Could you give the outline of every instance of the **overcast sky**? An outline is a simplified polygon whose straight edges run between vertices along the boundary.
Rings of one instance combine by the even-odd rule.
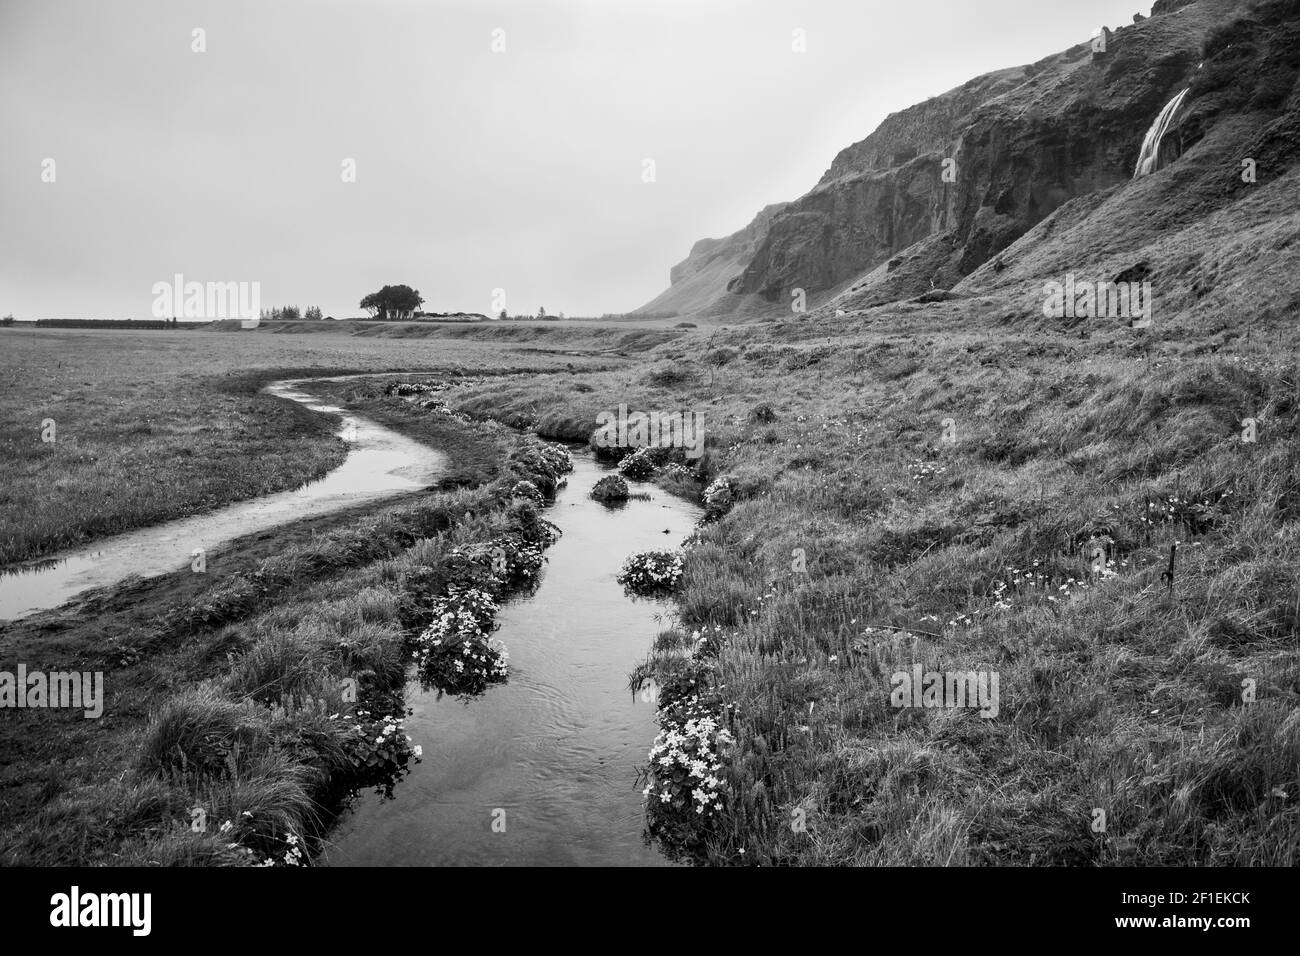
[[[335,317],[359,315],[358,299],[388,282],[419,288],[430,311],[488,311],[499,287],[510,311],[591,314],[632,311],[668,286],[668,270],[700,238],[735,232],[766,203],[795,198],[812,187],[840,149],[866,136],[885,116],[991,70],[1036,60],[1149,11],[1150,0],[803,0],[295,0],[0,0],[0,314],[37,317],[148,318],[156,281],[260,281],[262,304],[316,304]],[[343,161],[356,160],[356,183],[343,183]],[[206,52],[192,52],[196,27],[205,30]],[[807,52],[792,50],[795,29],[805,30]],[[45,159],[54,159],[55,182],[42,182]],[[655,182],[643,182],[644,160],[653,159]],[[494,30],[504,31],[504,52],[493,52]]]

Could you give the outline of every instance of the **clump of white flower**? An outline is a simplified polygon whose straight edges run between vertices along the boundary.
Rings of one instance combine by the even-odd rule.
[[[488,639],[494,625],[498,607],[493,597],[483,590],[450,585],[447,595],[434,599],[433,620],[416,640],[416,659],[422,680],[442,691],[457,694],[481,693],[488,684],[505,680],[508,673],[508,653],[502,643]]]
[[[617,576],[617,581],[635,594],[646,595],[673,590],[680,581],[683,573],[683,558],[679,552],[645,552],[628,557]]]
[[[534,482],[527,480],[520,480],[512,487],[511,494],[511,498],[524,498],[540,505],[544,503],[544,497]]]
[[[698,815],[711,815],[721,807],[725,785],[720,775],[723,771],[720,751],[734,742],[727,728],[720,727],[715,717],[705,714],[689,718],[679,725],[669,725],[658,734],[649,754],[648,782],[642,793],[650,803],[657,801],[678,810],[688,808]]]
[[[656,465],[651,448],[643,447],[625,456],[618,464],[618,469],[623,476],[635,480],[645,480],[652,477],[656,470]]]
[[[706,518],[713,518],[720,517],[728,511],[734,502],[734,492],[730,479],[724,475],[716,479],[705,488],[703,495],[706,512]]]

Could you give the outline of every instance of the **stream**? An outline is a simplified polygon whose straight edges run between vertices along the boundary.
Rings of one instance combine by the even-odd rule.
[[[595,480],[609,472],[583,450],[574,452],[575,469],[545,514],[564,533],[548,551],[538,586],[503,603],[495,636],[510,649],[509,681],[468,702],[408,683],[406,733],[423,748],[423,757],[388,800],[368,791],[356,797],[319,862],[331,865],[665,865],[669,862],[642,840],[643,809],[635,777],[657,732],[654,704],[627,690],[628,672],[646,655],[670,602],[631,599],[614,579],[625,558],[640,551],[676,549],[693,530],[701,510],[655,489],[652,498],[607,507],[588,497]],[[349,451],[343,463],[316,482],[214,511],[106,538],[89,546],[0,573],[0,619],[16,619],[59,605],[91,589],[110,587],[132,576],[151,577],[186,568],[195,549],[211,550],[249,533],[434,484],[446,465],[444,454],[303,392],[294,379],[268,385],[267,391],[320,412],[340,413]]]
[[[130,576],[153,577],[190,567],[194,550],[203,549],[206,553],[241,536],[307,517],[317,516],[429,486],[445,471],[445,455],[372,421],[316,399],[297,388],[302,379],[268,384],[266,391],[316,411],[340,413],[342,420],[339,436],[350,442],[346,460],[325,476],[296,489],[232,504],[216,511],[146,527],[96,541],[92,545],[0,572],[0,620],[16,619],[60,605],[88,590],[114,585]]]
[[[655,736],[654,705],[627,690],[628,672],[647,654],[669,603],[628,598],[614,579],[625,558],[640,551],[676,549],[694,526],[701,509],[655,489],[652,498],[609,509],[587,495],[595,481],[606,472],[585,451],[574,453],[575,469],[545,514],[564,534],[549,550],[538,589],[503,603],[495,636],[509,649],[509,681],[466,703],[408,683],[405,731],[423,750],[423,758],[399,784],[391,801],[369,791],[359,796],[333,832],[319,863],[330,865],[667,865],[667,860],[644,844],[642,799],[634,778]]]

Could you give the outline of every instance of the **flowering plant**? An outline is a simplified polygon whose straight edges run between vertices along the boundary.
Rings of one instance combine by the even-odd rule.
[[[725,764],[735,740],[730,731],[719,723],[719,701],[708,691],[703,680],[688,680],[689,674],[704,675],[697,662],[691,662],[688,672],[662,690],[657,718],[661,728],[650,751],[643,792],[647,830],[671,856],[689,854],[703,844],[723,808],[727,790]],[[681,696],[689,686],[705,692],[705,699],[697,693]]]
[[[374,784],[380,792],[391,797],[394,785],[404,774],[409,773],[411,758],[418,762],[422,756],[422,747],[411,745],[411,738],[403,733],[401,718],[391,715],[371,715],[367,710],[357,710],[352,714],[332,714],[330,721],[342,721],[347,728],[343,738],[344,752],[356,775],[364,785]]]
[[[539,505],[544,503],[543,495],[536,485],[532,481],[526,480],[519,480],[513,487],[511,491],[511,497],[521,497],[530,500]]]
[[[493,541],[491,545],[492,567],[493,575],[502,585],[529,585],[535,582],[545,559],[542,546],[533,544],[516,537],[507,537]]]
[[[733,503],[733,490],[729,478],[723,476],[716,479],[706,487],[703,495],[707,519],[720,517],[730,509]]]
[[[679,724],[667,726],[659,732],[649,754],[648,783],[642,792],[652,806],[656,801],[678,811],[689,810],[697,815],[714,814],[721,806],[725,785],[721,777],[723,751],[735,742],[732,736],[696,697],[681,704],[682,712],[692,714]]]
[[[553,479],[557,479],[573,470],[572,456],[564,446],[545,442],[536,442],[510,456],[518,471],[543,475]]]
[[[416,658],[422,683],[437,687],[440,692],[467,695],[482,693],[489,684],[506,680],[508,655],[504,646],[488,637],[494,627],[497,605],[491,594],[476,588],[464,588],[453,584],[448,587],[448,595],[434,599],[433,621],[416,639]]]
[[[635,480],[646,480],[654,475],[656,464],[649,448],[640,448],[621,459],[617,468],[624,477]]]
[[[678,552],[646,552],[631,556],[624,563],[616,578],[618,582],[635,594],[646,595],[672,590],[680,581],[683,570],[683,558]]]
[[[694,474],[690,468],[678,462],[670,462],[661,469],[660,476],[677,481],[689,481],[694,480]]]

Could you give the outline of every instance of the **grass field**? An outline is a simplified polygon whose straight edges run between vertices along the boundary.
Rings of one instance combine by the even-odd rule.
[[[1208,338],[1191,330],[1043,332],[1021,319],[985,320],[998,304],[977,299],[683,334],[621,356],[602,348],[603,329],[543,344],[467,340],[230,335],[229,368],[449,368],[496,373],[445,397],[468,417],[534,429],[545,438],[584,440],[614,408],[694,412],[705,421],[706,455],[690,465],[701,484],[714,481],[709,520],[687,550],[675,621],[629,680],[655,679],[665,727],[690,714],[716,720],[724,797],[720,812],[702,816],[651,801],[649,823],[668,853],[722,864],[1280,864],[1294,861],[1300,832],[1297,804],[1300,584],[1299,370],[1276,330]],[[453,452],[463,467],[450,488],[369,514],[343,515],[234,544],[222,579],[197,585],[188,574],[130,588],[52,629],[41,617],[0,630],[2,659],[108,669],[112,694],[104,721],[67,720],[51,735],[44,715],[6,721],[0,819],[8,862],[248,862],[217,838],[183,833],[184,808],[202,796],[220,814],[260,799],[273,823],[239,838],[265,856],[320,833],[319,807],[337,796],[325,773],[339,754],[307,721],[278,726],[248,709],[274,689],[330,680],[362,661],[374,695],[390,692],[414,596],[444,580],[450,548],[499,534],[513,433],[418,409],[365,382],[318,386],[350,407]],[[926,671],[995,673],[1000,694],[995,718],[971,708],[893,706],[894,675],[916,664]],[[221,774],[178,775],[159,754],[179,749],[210,764],[246,735],[257,758]],[[168,355],[157,398],[183,391],[207,360],[203,350]],[[208,726],[218,754],[193,743]],[[92,408],[107,402],[108,390],[83,398]]]
[[[458,405],[475,414],[538,424],[544,435],[579,437],[619,403],[641,410],[693,409],[707,420],[706,479],[726,478],[725,516],[707,526],[686,554],[680,625],[666,632],[632,684],[650,675],[664,688],[661,715],[710,713],[731,735],[724,810],[710,818],[651,804],[653,822],[667,848],[713,864],[1287,864],[1300,850],[1300,725],[1293,705],[1300,688],[1299,456],[1300,376],[1282,329],[1257,330],[1254,341],[1174,329],[1147,338],[1123,329],[1080,335],[1029,330],[1032,318],[992,328],[983,315],[999,304],[975,300],[922,309],[903,307],[851,319],[792,321],[703,335],[659,349],[639,368],[586,377],[580,394],[555,377],[477,388]],[[1000,713],[989,720],[974,709],[894,707],[893,676],[918,663],[928,672],[991,672],[999,677]],[[1258,422],[1255,442],[1243,441],[1247,417]],[[1173,581],[1162,578],[1176,544]]]
[[[290,375],[406,368],[477,368],[498,363],[500,347],[468,340],[358,338],[340,334],[319,336],[205,332],[167,333],[0,329],[0,566],[51,554],[89,540],[300,485],[322,475],[343,460],[345,446],[330,419],[258,392],[267,381]],[[558,336],[571,351],[604,346],[594,333],[543,329],[529,337],[527,326],[510,329],[536,347]],[[588,356],[530,351],[517,365],[530,368],[585,367],[598,360]],[[54,420],[54,442],[42,442],[43,422]]]

